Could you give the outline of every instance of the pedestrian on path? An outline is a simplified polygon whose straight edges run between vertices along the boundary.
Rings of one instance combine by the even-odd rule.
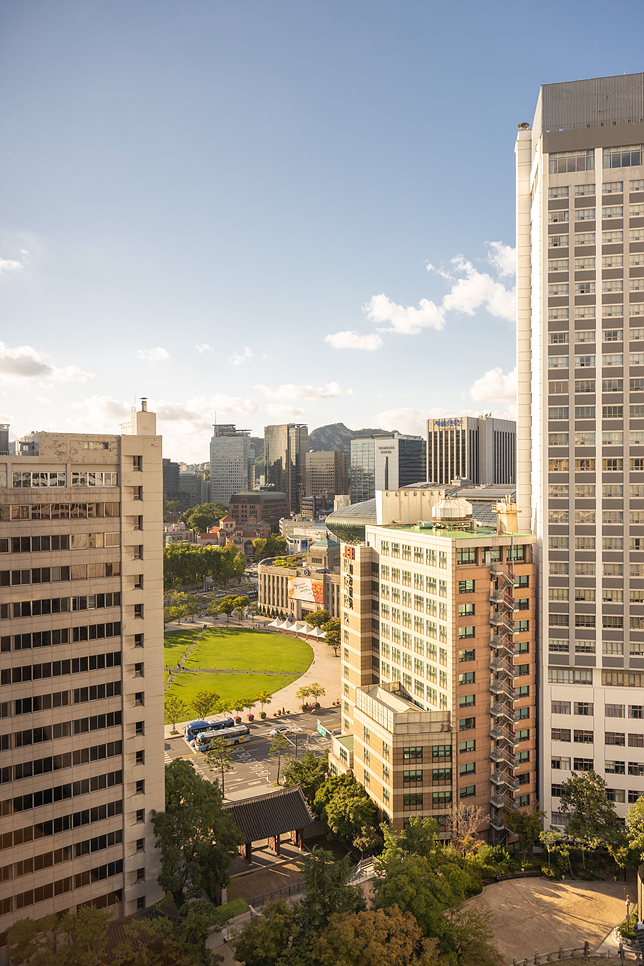
[[[627,893],[625,901],[626,915],[626,922],[628,922],[630,918],[630,908],[631,904],[629,895]]]

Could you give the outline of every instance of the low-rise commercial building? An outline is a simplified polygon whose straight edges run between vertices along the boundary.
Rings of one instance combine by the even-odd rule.
[[[274,561],[258,565],[258,604],[264,612],[276,611],[291,620],[305,620],[308,614],[324,609],[333,617],[340,617],[340,545],[332,540],[326,539],[311,545],[308,555],[297,566],[289,567],[280,566]]]
[[[270,524],[272,533],[279,532],[280,518],[290,516],[290,505],[285,493],[277,491],[271,488],[265,490],[234,493],[229,500],[229,513],[237,522],[254,526],[262,522]]]

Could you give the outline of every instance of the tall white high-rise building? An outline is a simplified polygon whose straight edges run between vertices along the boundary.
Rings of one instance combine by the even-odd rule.
[[[233,493],[247,492],[249,486],[249,460],[250,430],[237,430],[234,424],[214,424],[210,447],[210,500],[227,506]]]
[[[575,771],[594,770],[604,776],[620,816],[641,793],[644,756],[644,73],[542,86],[532,126],[520,123],[517,143],[518,344],[518,475],[519,529],[533,529],[538,539],[541,756],[541,806],[556,825],[563,822],[559,807],[560,784]]]

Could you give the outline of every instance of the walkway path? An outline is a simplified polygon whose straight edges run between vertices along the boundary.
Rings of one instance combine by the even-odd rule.
[[[502,963],[512,963],[513,959],[533,958],[536,951],[542,954],[557,951],[560,945],[566,948],[581,946],[588,940],[591,950],[601,945],[615,926],[624,916],[624,897],[629,891],[629,883],[568,881],[560,882],[537,878],[507,880],[486,887],[482,895],[472,900],[473,904],[490,910],[493,915],[493,944],[498,949]]]

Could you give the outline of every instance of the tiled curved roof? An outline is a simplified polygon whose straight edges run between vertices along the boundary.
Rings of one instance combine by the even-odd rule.
[[[238,802],[226,803],[222,807],[230,813],[235,824],[244,837],[246,842],[255,842],[276,835],[303,828],[313,823],[315,819],[309,809],[300,787],[296,786]]]

